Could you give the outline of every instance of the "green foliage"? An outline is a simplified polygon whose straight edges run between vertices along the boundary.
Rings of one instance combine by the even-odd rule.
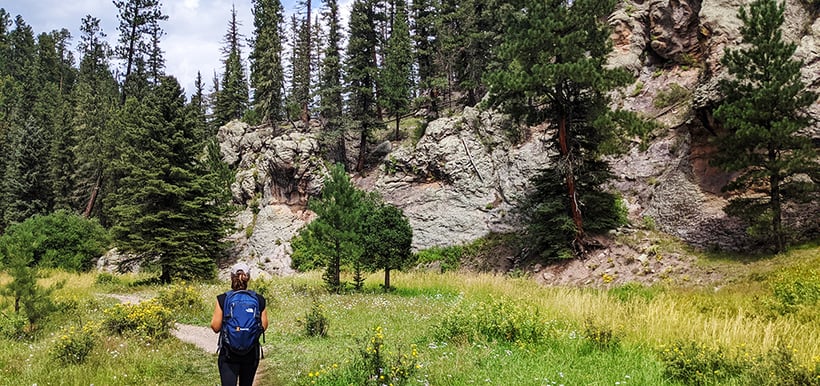
[[[63,364],[77,364],[85,362],[87,357],[94,347],[95,343],[97,327],[93,324],[87,324],[81,328],[71,326],[58,333],[58,338],[51,350],[51,356]]]
[[[159,304],[172,312],[176,321],[181,322],[187,322],[190,320],[195,320],[206,312],[206,306],[203,301],[202,294],[192,285],[184,283],[175,283],[168,287],[164,288],[158,293],[157,298]]]
[[[464,248],[461,246],[451,246],[441,247],[436,246],[421,250],[416,253],[416,260],[419,265],[427,265],[433,263],[439,263],[441,273],[457,270],[459,268],[461,261],[464,256]]]
[[[551,331],[549,326],[541,316],[538,310],[519,303],[501,300],[490,300],[489,302],[463,303],[448,313],[439,324],[435,326],[434,333],[436,339],[459,342],[492,341],[525,344],[541,343],[550,337]]]
[[[623,302],[640,301],[650,302],[661,290],[661,289],[654,287],[648,287],[636,282],[630,282],[607,290],[610,295]]]
[[[411,94],[413,65],[411,39],[408,18],[405,1],[395,2],[393,21],[390,36],[386,44],[383,64],[379,75],[380,81],[380,102],[395,118],[396,122],[394,138],[396,141],[401,137],[399,132],[401,116],[407,112],[409,107]]]
[[[584,324],[584,330],[583,334],[586,339],[586,343],[590,348],[603,351],[610,350],[614,350],[620,347],[620,338],[616,332],[614,332],[612,328],[600,325],[588,317]]]
[[[329,324],[324,305],[320,304],[318,300],[314,298],[310,311],[305,315],[303,323],[306,335],[313,337],[317,336],[322,337],[326,337],[328,332]]]
[[[802,318],[810,317],[815,315],[820,305],[820,273],[813,269],[803,269],[799,270],[785,270],[778,273],[773,280],[770,281],[771,291],[774,300],[769,306],[773,311],[779,314],[786,314],[793,313]]]
[[[123,334],[132,333],[139,337],[150,339],[162,339],[170,337],[170,331],[174,326],[174,316],[172,311],[164,306],[156,299],[151,299],[137,304],[125,303],[116,304],[116,305],[103,311],[104,315],[102,325],[107,331],[118,334]]]
[[[784,251],[789,241],[790,225],[784,223],[782,212],[786,204],[817,200],[820,187],[817,183],[820,173],[816,150],[811,138],[803,129],[812,124],[812,118],[803,112],[817,100],[817,94],[808,90],[800,78],[803,61],[792,59],[797,45],[783,41],[781,27],[784,22],[785,3],[778,4],[775,0],[756,0],[747,7],[742,7],[738,15],[743,24],[740,30],[744,45],[736,50],[727,48],[722,62],[732,76],[718,83],[726,98],[713,114],[729,132],[715,139],[719,150],[712,164],[738,175],[724,189],[738,194],[727,209],[727,213],[747,220],[750,225],[749,232],[764,245],[776,252]],[[761,187],[764,194],[756,195],[743,194]]]
[[[86,271],[92,268],[95,260],[101,256],[107,248],[109,243],[109,235],[97,221],[85,219],[67,211],[61,210],[47,215],[36,215],[19,224],[12,225],[0,238],[0,244],[14,244],[23,242],[19,239],[33,236],[35,241],[32,247],[33,263],[41,267],[47,267],[60,268],[72,271]],[[6,258],[4,254],[0,249],[0,261]]]
[[[365,385],[380,385],[387,384],[406,385],[416,370],[416,361],[417,353],[414,346],[410,354],[400,354],[391,358],[390,352],[385,349],[383,329],[380,325],[373,329],[372,337],[364,341],[363,347],[359,349],[360,359],[356,366],[361,370],[362,377],[359,383]]]
[[[0,337],[15,340],[21,340],[26,337],[26,328],[28,325],[28,319],[22,313],[14,313],[8,314],[2,313],[0,316]]]
[[[21,231],[16,233],[14,238],[0,244],[0,251],[5,258],[3,262],[12,281],[0,287],[0,295],[8,296],[12,298],[14,314],[24,315],[28,323],[27,327],[30,331],[38,328],[37,323],[46,318],[57,309],[53,299],[53,292],[63,286],[65,282],[60,282],[44,288],[37,283],[38,270],[34,263],[34,251],[42,240],[29,231]]]
[[[658,92],[653,102],[654,108],[661,109],[677,104],[690,98],[692,93],[691,91],[675,83],[672,83],[665,89]]]
[[[303,270],[325,266],[326,283],[332,291],[339,291],[342,287],[340,276],[342,264],[347,263],[351,264],[359,259],[363,251],[359,230],[364,216],[362,202],[364,194],[353,186],[342,165],[338,164],[330,169],[330,178],[325,179],[325,183],[320,197],[309,201],[308,207],[317,214],[317,218],[302,229],[297,237],[292,240],[292,263],[295,268]]]
[[[727,349],[693,342],[679,342],[659,348],[659,358],[666,365],[665,373],[671,378],[689,385],[707,385],[740,375],[746,364],[735,356],[729,353]]]
[[[222,78],[221,88],[216,96],[214,111],[215,121],[218,126],[224,125],[232,120],[242,118],[249,104],[249,90],[241,53],[243,39],[239,32],[239,25],[235,8],[232,8],[228,29],[224,37],[225,46],[223,50],[225,57],[223,61],[225,67]]]
[[[547,259],[573,258],[575,254],[576,225],[566,209],[570,207],[569,200],[565,193],[566,186],[556,169],[546,169],[532,179],[533,188],[522,201],[518,209],[525,219],[527,224],[526,244],[530,246],[529,253]],[[610,178],[609,169],[599,164],[589,163],[589,170],[581,170],[576,174],[577,200],[584,203],[585,230],[591,233],[601,233],[625,224],[627,211],[623,203],[616,194],[599,190],[600,182]]]
[[[284,69],[281,60],[283,52],[281,29],[284,21],[283,8],[280,0],[253,0],[254,38],[250,55],[250,79],[253,92],[254,111],[258,114],[261,122],[275,124],[283,117],[283,91],[281,86],[284,82]]]
[[[415,261],[414,257],[411,251],[412,237],[412,230],[407,219],[401,210],[394,206],[384,203],[379,196],[370,195],[369,208],[363,212],[364,216],[361,233],[364,246],[361,262],[364,268],[371,271],[384,270],[385,278],[383,285],[385,290],[390,289],[390,271],[403,269]]]
[[[801,385],[816,386],[820,385],[820,367],[813,368],[809,368],[797,362],[794,355],[796,350],[790,348],[779,344],[776,348],[757,358],[753,364],[749,366],[745,374],[749,384],[765,386],[786,385]]]
[[[230,226],[228,215],[230,209],[226,197],[227,186],[222,185],[223,172],[203,159],[204,144],[198,141],[196,115],[184,105],[185,97],[178,82],[173,77],[165,77],[153,90],[152,95],[141,102],[130,98],[120,113],[124,136],[120,155],[112,164],[116,174],[121,176],[115,189],[107,198],[110,204],[113,225],[111,229],[117,246],[124,251],[133,253],[136,260],[146,267],[160,270],[160,280],[167,283],[174,279],[209,278],[215,276],[216,260],[222,257],[226,248],[224,238]]]

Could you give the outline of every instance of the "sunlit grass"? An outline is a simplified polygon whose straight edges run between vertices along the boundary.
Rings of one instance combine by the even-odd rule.
[[[394,272],[392,276],[393,291],[383,292],[381,272],[368,277],[363,291],[329,295],[324,289],[320,272],[309,272],[288,277],[252,280],[252,287],[267,296],[270,327],[266,334],[263,384],[277,385],[334,382],[348,378],[365,342],[376,326],[384,333],[385,349],[393,356],[417,347],[419,366],[411,383],[454,384],[482,383],[527,385],[560,384],[636,384],[673,385],[657,352],[677,342],[691,342],[711,347],[721,347],[753,357],[787,346],[799,364],[811,369],[820,364],[820,320],[816,317],[770,312],[771,282],[781,272],[814,268],[818,262],[817,248],[805,248],[774,258],[784,264],[772,265],[768,259],[739,262],[715,259],[707,264],[719,264],[740,271],[742,279],[714,288],[629,287],[618,290],[542,286],[527,278],[512,278],[501,275],[450,272],[442,274],[428,271]],[[153,341],[129,335],[115,337],[102,331],[84,364],[58,365],[49,354],[61,329],[101,320],[101,310],[120,301],[111,295],[148,299],[167,289],[132,274],[103,280],[96,274],[77,274],[54,271],[39,280],[42,286],[64,281],[66,285],[55,293],[55,299],[72,311],[51,317],[30,340],[0,340],[0,384],[213,384],[217,377],[216,356],[174,339]],[[438,338],[436,332],[447,315],[474,304],[511,303],[539,318],[550,331],[545,340],[529,342],[488,339],[453,341]],[[186,283],[200,295],[205,307],[186,321],[206,327],[217,295],[228,289],[228,282]],[[327,337],[308,337],[303,322],[314,303],[322,304],[329,327]],[[618,342],[612,348],[594,348],[584,333],[590,322],[602,331],[610,331]],[[744,384],[741,378],[728,378],[718,384]],[[0,284],[10,282],[8,275],[0,275]]]

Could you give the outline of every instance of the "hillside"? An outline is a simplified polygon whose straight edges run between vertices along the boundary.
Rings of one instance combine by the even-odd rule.
[[[656,267],[631,267],[630,262],[653,260],[655,245],[670,237],[696,249],[755,252],[758,248],[747,238],[744,224],[722,212],[729,197],[720,190],[733,177],[709,165],[715,148],[710,142],[722,129],[713,122],[712,113],[720,97],[715,89],[717,80],[726,75],[720,61],[724,49],[740,42],[737,2],[622,2],[609,20],[614,30],[614,49],[609,63],[632,70],[635,82],[618,92],[614,103],[659,124],[643,145],[636,137],[627,153],[610,159],[616,178],[611,187],[625,199],[631,225],[618,233],[629,236],[648,230],[659,231],[663,236],[644,236],[626,246],[616,236],[600,239],[606,248],[592,252],[584,261],[565,263],[542,274],[541,281],[576,284],[609,275],[616,284],[647,269],[657,274],[679,271],[709,283],[720,279],[720,274],[694,274],[689,254],[674,252]],[[546,140],[555,133],[549,124],[519,128],[520,136],[514,139],[505,133],[514,122],[497,111],[454,105],[442,117],[428,121],[421,112],[403,121],[403,140],[394,141],[389,129],[374,135],[366,171],[354,179],[362,189],[379,191],[387,201],[403,209],[414,229],[413,247],[417,250],[435,246],[462,245],[491,234],[501,234],[521,228],[512,214],[517,200],[528,188],[528,178],[547,163]],[[288,241],[312,216],[304,207],[309,197],[320,192],[324,169],[319,152],[320,121],[306,126],[284,127],[252,126],[236,122],[220,128],[219,136],[223,157],[239,170],[233,188],[234,200],[248,206],[238,217],[236,256],[248,259],[274,274],[290,273]],[[799,1],[786,2],[785,38],[798,43],[797,58],[804,61],[803,80],[812,90],[820,90],[820,58],[816,44],[820,36],[820,21],[810,16]],[[803,222],[807,240],[820,234],[820,205],[816,201],[804,206],[787,208],[786,219]],[[520,269],[524,264],[515,248],[506,248],[481,265],[502,271]],[[358,158],[358,149],[351,145],[346,152],[350,166]],[[812,126],[809,133],[820,142],[820,126]],[[813,115],[820,113],[820,103],[810,107]],[[358,143],[352,133],[346,143]]]

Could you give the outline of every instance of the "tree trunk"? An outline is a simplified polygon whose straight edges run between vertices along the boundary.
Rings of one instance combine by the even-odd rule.
[[[367,128],[363,127],[360,134],[360,138],[359,153],[357,161],[356,171],[361,172],[365,169],[365,161],[367,150]]]
[[[400,138],[400,122],[401,116],[397,112],[396,116],[395,135],[395,139],[397,142]]]
[[[384,279],[384,290],[387,291],[390,289],[390,270],[389,268],[385,268],[384,270],[385,274]]]
[[[772,211],[772,230],[775,241],[775,252],[778,253],[785,251],[785,241],[784,233],[782,229],[782,213],[780,195],[780,187],[781,179],[779,175],[776,171],[770,171],[770,208]],[[776,155],[774,149],[770,146],[768,159],[769,158],[770,163],[776,162]]]
[[[162,265],[161,268],[160,282],[163,284],[167,284],[171,283],[171,267],[166,265]]]
[[[90,218],[100,187],[101,182],[102,172],[98,172],[98,176],[95,183],[94,187],[92,189],[91,195],[88,201],[85,209],[83,215],[86,219]]]
[[[572,164],[570,158],[570,153],[568,141],[567,123],[568,119],[567,115],[562,115],[559,119],[559,143],[562,157],[566,160],[566,169],[565,173],[567,188],[567,192],[570,205],[571,214],[576,230],[575,238],[573,243],[576,248],[582,248],[582,245],[584,236],[582,215],[578,205]]]

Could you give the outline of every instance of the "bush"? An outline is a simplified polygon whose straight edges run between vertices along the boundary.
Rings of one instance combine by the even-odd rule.
[[[384,349],[384,335],[380,325],[374,328],[372,337],[364,342],[364,347],[360,349],[360,361],[357,367],[361,369],[364,375],[362,384],[371,385],[404,385],[415,372],[417,365],[417,360],[418,354],[416,348],[412,346],[410,354],[399,354],[391,358],[391,354]]]
[[[656,97],[653,103],[655,108],[661,109],[678,103],[690,97],[691,91],[673,82],[668,88],[657,93]]]
[[[820,374],[817,373],[817,369],[811,369],[796,363],[793,350],[781,345],[757,359],[755,364],[751,366],[748,372],[748,380],[747,384],[766,386],[785,385],[820,385]]]
[[[103,324],[104,328],[111,332],[119,334],[130,333],[134,333],[139,336],[151,339],[160,339],[169,337],[171,328],[174,326],[174,321],[172,311],[160,304],[158,300],[152,299],[136,304],[126,303],[122,304],[118,304],[108,309],[104,310],[104,319]]]
[[[98,329],[94,325],[88,324],[79,329],[72,326],[62,331],[54,346],[51,351],[51,356],[64,364],[77,364],[85,362],[86,358],[93,348],[95,343],[95,339],[94,332]]]
[[[589,319],[585,321],[584,336],[586,337],[588,346],[601,351],[605,351],[618,348],[620,343],[620,338],[615,334],[611,328],[597,325],[593,320]]]
[[[71,271],[87,271],[93,267],[94,261],[104,253],[109,244],[109,237],[104,228],[95,220],[86,219],[65,210],[61,210],[48,215],[35,215],[20,223],[9,226],[6,231],[0,238],[0,244],[18,243],[21,237],[34,236],[35,243],[29,245],[33,253],[33,264],[42,267],[62,268]],[[9,259],[0,249],[0,260]]]
[[[6,314],[0,314],[0,336],[10,339],[23,339],[25,336],[25,328],[28,324],[28,320],[23,314],[13,313]]]
[[[439,247],[435,246],[418,252],[417,251],[416,258],[418,264],[422,264],[439,263],[441,273],[458,269],[464,254],[464,248],[461,246],[457,246]]]
[[[814,270],[807,270],[791,271],[780,272],[771,284],[772,294],[775,300],[771,307],[777,312],[783,314],[799,311],[801,308],[812,307],[820,303],[820,274]]]
[[[546,339],[550,335],[549,325],[541,319],[537,310],[530,309],[524,305],[493,300],[488,303],[482,302],[475,304],[462,305],[446,316],[435,328],[435,336],[441,340],[471,341],[482,340],[518,343],[537,343]]]
[[[660,359],[665,365],[665,373],[672,378],[688,385],[701,385],[714,384],[718,381],[737,376],[741,374],[746,364],[734,356],[730,355],[726,349],[719,347],[711,347],[704,344],[699,344],[692,342],[677,342],[668,347],[662,347],[659,351]]]
[[[206,311],[206,307],[204,303],[200,292],[189,284],[182,283],[180,284],[174,284],[160,291],[157,297],[159,304],[173,312],[176,318],[180,319],[195,318]]]
[[[317,336],[323,337],[327,336],[329,326],[327,316],[326,317],[324,306],[314,299],[313,305],[310,310],[306,315],[303,324],[307,335],[312,337]]]
[[[647,287],[639,283],[632,282],[610,289],[607,293],[622,302],[628,302],[636,300],[651,301],[661,289],[655,288]]]

